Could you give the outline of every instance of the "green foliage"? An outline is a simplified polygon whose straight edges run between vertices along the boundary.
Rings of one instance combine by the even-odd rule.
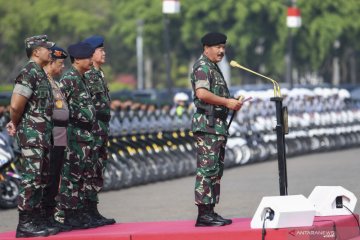
[[[286,11],[289,0],[203,0],[199,2],[191,0],[181,0],[181,13],[163,16],[161,0],[84,0],[80,1],[66,0],[59,1],[53,0],[0,0],[0,65],[1,69],[0,78],[10,83],[25,62],[24,49],[24,38],[33,35],[45,33],[60,46],[65,48],[70,44],[81,40],[93,34],[100,34],[106,37],[107,63],[104,67],[109,82],[120,73],[136,75],[136,45],[137,27],[140,19],[143,23],[144,57],[151,60],[152,77],[153,87],[166,87],[165,60],[164,27],[166,19],[169,27],[172,71],[171,76],[176,86],[188,86],[189,63],[203,52],[200,39],[207,31],[218,31],[226,33],[228,37],[227,55],[229,60],[235,59],[243,65],[281,80],[285,70],[284,58],[290,29],[286,28]],[[339,57],[342,66],[347,66],[349,56],[358,56],[360,48],[360,23],[357,19],[360,11],[360,0],[297,0],[297,4],[301,10],[302,20],[302,28],[290,30],[293,37],[293,64],[302,76],[309,72],[326,75],[332,70],[328,63],[335,55]],[[246,83],[250,81],[239,69],[232,69],[233,83]],[[335,52],[334,41],[340,41],[340,48]]]

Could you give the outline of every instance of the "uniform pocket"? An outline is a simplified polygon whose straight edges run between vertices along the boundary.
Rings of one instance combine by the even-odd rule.
[[[46,86],[39,86],[38,91],[38,96],[39,104],[38,102],[39,109],[40,111],[44,111],[48,108],[50,104],[49,105],[50,97],[49,88]]]

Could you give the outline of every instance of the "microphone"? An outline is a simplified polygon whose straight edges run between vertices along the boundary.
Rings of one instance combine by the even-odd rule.
[[[277,81],[274,80],[268,77],[256,72],[245,67],[237,63],[237,62],[233,60],[229,62],[232,67],[236,67],[252,73],[268,80],[272,82],[274,87],[274,97],[281,97],[280,87]]]

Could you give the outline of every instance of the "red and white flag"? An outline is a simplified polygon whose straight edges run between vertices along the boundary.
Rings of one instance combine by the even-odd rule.
[[[290,28],[297,28],[301,26],[301,14],[299,9],[295,7],[288,7],[287,12],[287,26]]]

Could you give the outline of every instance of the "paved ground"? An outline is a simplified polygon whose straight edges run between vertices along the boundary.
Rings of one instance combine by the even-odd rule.
[[[100,210],[105,216],[113,217],[119,222],[131,222],[150,221],[195,219],[197,212],[193,202],[193,196],[194,176],[179,179],[104,193],[100,194]],[[355,149],[302,156],[288,159],[288,194],[301,194],[308,196],[316,185],[342,186],[352,192],[359,198],[360,194],[359,174],[360,170],[360,148]],[[277,160],[230,169],[225,172],[222,184],[222,192],[220,204],[215,210],[227,217],[252,217],[262,197],[279,195]],[[0,210],[0,232],[15,230],[18,218],[16,209],[10,210]],[[360,207],[356,207],[355,212],[359,213]]]

